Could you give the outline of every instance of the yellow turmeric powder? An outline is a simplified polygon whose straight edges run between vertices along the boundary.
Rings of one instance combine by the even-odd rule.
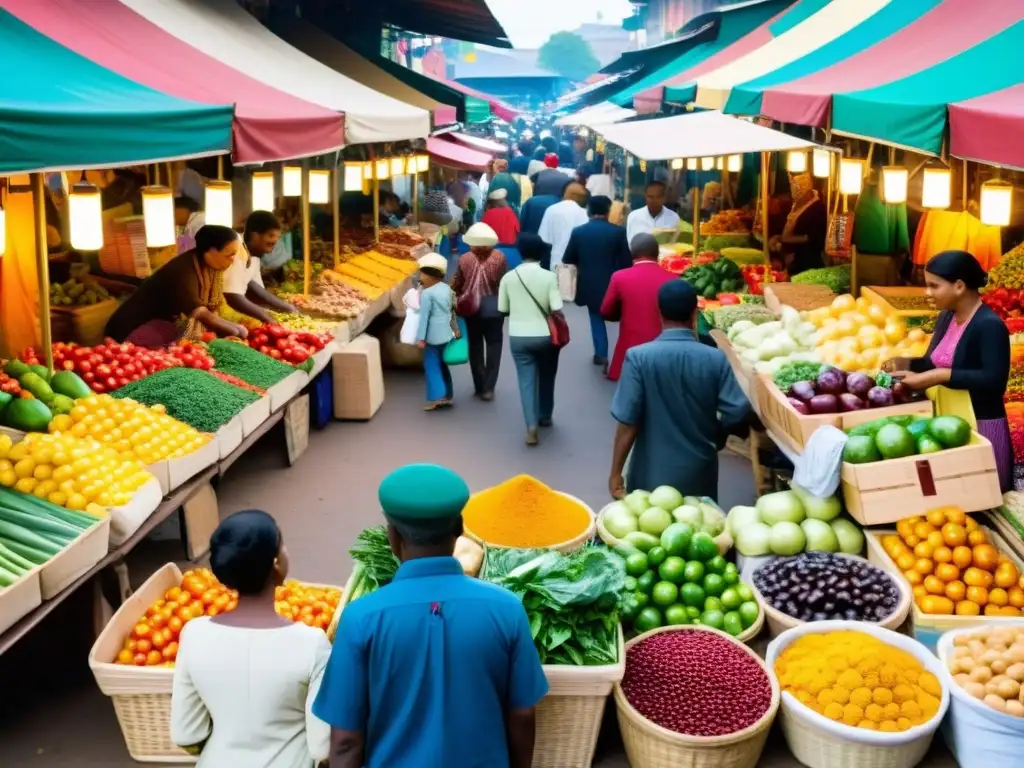
[[[941,684],[913,655],[890,645],[869,634],[854,630],[804,635],[783,651],[776,662],[775,669],[782,691],[788,691],[803,704],[830,719],[854,727],[889,732],[900,732],[928,721],[937,714],[942,693]]]
[[[465,528],[490,545],[523,548],[543,548],[563,543],[583,533],[591,523],[591,517],[585,508],[568,497],[555,491],[529,475],[518,475],[498,485],[472,496],[463,511],[463,520]]]

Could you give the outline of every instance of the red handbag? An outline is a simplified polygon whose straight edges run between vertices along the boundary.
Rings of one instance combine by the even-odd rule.
[[[545,317],[551,337],[552,344],[557,348],[565,347],[570,342],[570,333],[568,323],[563,313],[559,310],[551,311],[545,310],[526,285],[521,275],[516,271],[518,277],[525,290],[541,313]]]

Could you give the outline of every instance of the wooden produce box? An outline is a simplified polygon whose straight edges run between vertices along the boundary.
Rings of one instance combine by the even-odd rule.
[[[1002,502],[994,453],[990,442],[978,433],[972,433],[971,441],[965,446],[935,453],[861,464],[842,463],[841,484],[846,510],[862,525],[880,525],[892,523],[909,516],[925,514],[928,510],[943,506],[958,506],[968,513],[998,507]]]
[[[802,311],[810,310],[821,307],[829,306],[836,296],[828,287],[822,285],[804,284],[796,284],[788,282],[771,282],[763,284],[763,293],[765,306],[777,314],[781,312],[782,306],[786,305]]]
[[[26,573],[12,585],[0,590],[0,634],[4,633],[12,626],[29,613],[41,605],[42,601],[40,572],[42,567],[36,567]]]
[[[893,298],[926,298],[926,288],[914,286],[870,286],[861,289],[861,295],[888,312],[900,317],[908,318],[915,317],[930,317],[938,314],[938,310],[932,304],[932,308],[916,309],[900,309],[888,301]]]
[[[109,548],[111,518],[109,514],[99,520],[40,567],[40,582],[42,599],[47,600],[53,598],[90,569],[107,555]]]
[[[354,339],[335,353],[332,361],[334,409],[334,418],[341,420],[370,420],[384,402],[384,388],[379,341],[374,337],[364,334]]]
[[[941,615],[923,613],[914,601],[911,607],[910,615],[912,635],[934,653],[939,639],[947,631],[1008,620],[1020,622],[1022,620],[1009,617]],[[889,535],[898,535],[895,529],[865,531],[867,555],[869,562],[885,570],[910,589],[910,585],[896,564],[885,551],[882,544],[882,537]],[[1020,572],[1024,574],[1024,562],[999,533],[986,526],[981,526],[989,536],[990,541],[1000,552],[1010,558]]]

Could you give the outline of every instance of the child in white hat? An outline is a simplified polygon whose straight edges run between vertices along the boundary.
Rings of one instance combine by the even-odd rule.
[[[444,280],[447,269],[447,260],[439,254],[431,253],[421,258],[418,262],[420,269],[419,273],[422,290],[420,298],[419,323],[416,339],[418,345],[424,352],[424,369],[426,377],[426,399],[425,410],[434,410],[452,405],[453,387],[450,371],[444,360],[444,349],[452,340],[460,335],[454,311],[454,294],[451,288]]]

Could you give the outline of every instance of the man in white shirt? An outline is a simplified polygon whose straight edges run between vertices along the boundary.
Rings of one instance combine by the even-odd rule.
[[[273,213],[266,211],[255,211],[247,218],[243,240],[243,248],[239,249],[235,262],[225,271],[223,279],[223,291],[225,302],[235,311],[256,319],[263,323],[270,324],[276,322],[265,308],[280,312],[296,312],[295,307],[266,290],[261,273],[261,257],[272,252],[281,233],[281,224]]]
[[[665,207],[666,185],[660,181],[653,181],[647,184],[645,191],[646,206],[630,213],[627,219],[627,238],[630,244],[638,234],[652,234],[657,229],[677,229],[680,219],[675,212]]]
[[[587,194],[585,189],[581,184],[573,183],[566,188],[563,200],[549,207],[544,213],[538,232],[543,241],[551,246],[550,269],[556,269],[560,266],[573,229],[588,223],[589,219],[586,210]]]

